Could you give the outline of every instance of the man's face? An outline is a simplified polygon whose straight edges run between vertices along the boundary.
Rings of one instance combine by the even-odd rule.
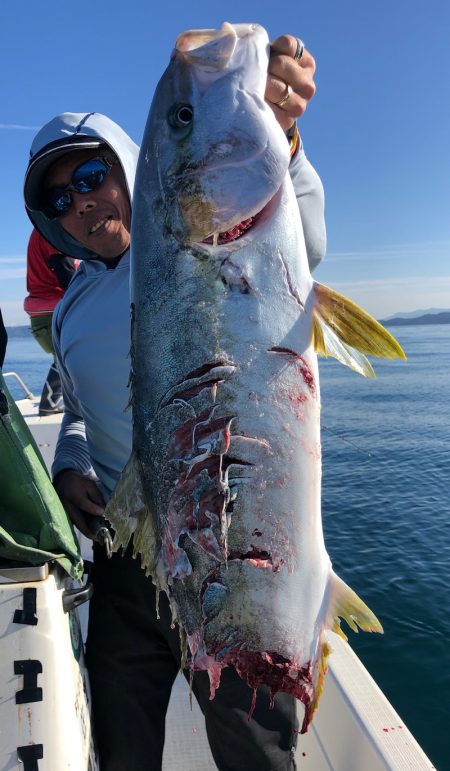
[[[70,191],[72,204],[68,212],[57,218],[61,225],[74,239],[106,261],[115,259],[128,248],[130,241],[131,208],[123,173],[119,163],[115,163],[100,186],[91,192],[85,193]],[[109,155],[100,149],[96,150],[75,150],[58,160],[48,171],[44,183],[45,190],[70,184],[73,172],[79,165],[89,159]]]

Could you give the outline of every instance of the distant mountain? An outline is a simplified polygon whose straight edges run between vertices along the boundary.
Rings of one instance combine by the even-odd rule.
[[[445,311],[428,313],[419,316],[405,315],[400,315],[386,319],[381,320],[380,323],[389,326],[425,325],[450,324],[450,310]]]
[[[448,308],[438,308],[440,309],[432,308],[418,310],[410,312],[400,312],[396,313],[388,317],[383,321],[387,321],[393,319],[406,319],[418,317],[428,315],[433,315],[443,313],[450,312]]]
[[[446,324],[450,324],[450,310],[446,309],[428,309],[428,310],[399,313],[384,319],[379,320],[381,324],[388,326],[425,325]],[[29,338],[31,335],[31,330],[29,326],[10,326],[6,328],[9,339],[20,338]]]

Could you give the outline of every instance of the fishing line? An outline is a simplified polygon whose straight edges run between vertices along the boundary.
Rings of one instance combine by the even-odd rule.
[[[348,444],[353,447],[359,452],[366,455],[371,458],[374,457],[372,453],[368,451],[363,449],[357,444],[353,441],[346,438],[340,435],[332,429],[327,425],[321,422],[321,428],[328,431],[331,434],[342,442]]]

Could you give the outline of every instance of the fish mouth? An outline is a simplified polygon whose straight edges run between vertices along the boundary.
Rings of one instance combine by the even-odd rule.
[[[200,242],[207,245],[218,246],[232,242],[237,240],[249,231],[256,224],[264,210],[264,209],[249,218],[248,218],[233,226],[226,231],[212,234]]]
[[[196,242],[198,246],[212,246],[214,247],[228,244],[238,240],[244,236],[248,235],[259,222],[266,219],[266,216],[270,214],[279,199],[279,191],[277,191],[273,197],[256,213],[232,226],[226,230],[211,234],[201,241]]]
[[[237,240],[251,230],[274,199],[279,191],[279,188],[273,191],[273,196],[268,200],[260,200],[249,206],[246,200],[242,201],[241,211],[235,211],[235,206],[226,204],[223,208],[215,205],[214,200],[200,190],[193,190],[188,189],[184,197],[177,192],[174,197],[178,202],[181,212],[181,218],[187,230],[184,234],[184,239],[193,244],[212,246],[220,246]],[[244,165],[244,162],[225,164],[215,168],[217,172],[227,171],[228,168]],[[181,174],[179,179],[185,182],[198,175],[198,170]],[[252,156],[251,161],[257,160],[263,151],[259,151]],[[227,229],[221,230],[217,229],[222,224]],[[238,219],[239,214],[244,214],[243,219]],[[208,171],[214,170],[211,166]],[[202,238],[206,231],[206,236]]]

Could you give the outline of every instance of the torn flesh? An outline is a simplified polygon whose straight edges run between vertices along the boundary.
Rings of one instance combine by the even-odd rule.
[[[248,547],[243,549],[228,546],[228,535],[233,519],[234,508],[250,478],[245,476],[261,466],[260,453],[271,454],[270,444],[261,437],[237,435],[234,430],[235,415],[227,411],[221,400],[223,385],[232,382],[238,368],[230,362],[219,361],[205,363],[172,387],[161,401],[159,411],[163,412],[181,403],[189,406],[190,417],[177,424],[168,438],[165,455],[166,464],[171,470],[171,490],[161,536],[161,558],[170,592],[191,576],[192,566],[185,538],[210,558],[212,567],[204,577],[197,598],[201,623],[187,635],[189,650],[188,664],[193,670],[206,669],[210,677],[211,699],[219,685],[221,670],[226,666],[232,666],[254,691],[263,684],[269,688],[272,700],[278,690],[292,694],[306,706],[302,730],[306,730],[314,708],[316,690],[313,658],[297,661],[265,648],[263,640],[248,634],[237,620],[234,626],[233,614],[224,615],[225,599],[231,590],[226,581],[234,575],[232,566],[245,564],[247,570],[275,575],[290,562],[285,553],[273,552],[265,541],[263,520],[248,519],[252,526],[247,535]],[[275,357],[281,367],[289,366],[292,382],[297,383],[296,399],[300,405],[316,396],[314,374],[305,358],[288,349],[274,347],[266,353]],[[290,388],[279,385],[280,399],[287,404],[294,420],[299,421]],[[211,619],[219,615],[223,616],[220,629],[211,627]]]

